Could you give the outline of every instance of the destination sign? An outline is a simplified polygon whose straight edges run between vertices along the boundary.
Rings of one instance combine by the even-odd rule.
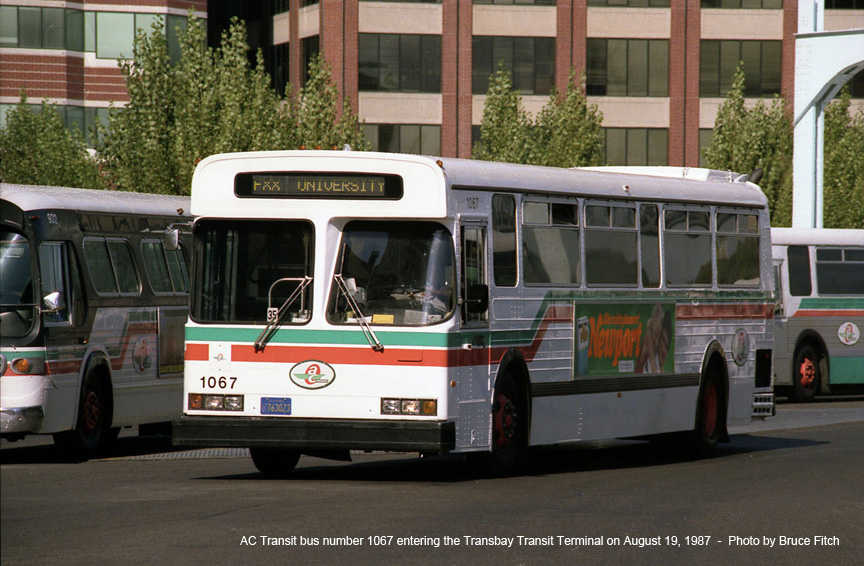
[[[305,198],[386,199],[399,199],[402,195],[402,180],[399,176],[385,175],[359,174],[283,173],[243,173],[235,176],[235,195],[242,197]]]

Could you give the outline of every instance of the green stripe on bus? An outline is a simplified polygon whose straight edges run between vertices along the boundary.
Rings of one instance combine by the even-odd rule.
[[[268,342],[272,344],[358,345],[367,345],[368,342],[360,329],[348,330],[318,330],[288,327],[279,329]],[[443,348],[457,345],[459,338],[457,334],[443,333],[409,332],[380,330],[376,328],[375,333],[385,345],[396,346],[431,347]],[[210,326],[206,327],[186,327],[186,340],[194,342],[219,342],[254,343],[260,335],[263,328],[238,328]]]
[[[835,356],[830,358],[830,380],[832,385],[864,384],[864,356],[850,357],[839,357]]]
[[[835,310],[858,309],[864,309],[864,297],[833,297],[829,298],[802,298],[799,308],[799,310]]]

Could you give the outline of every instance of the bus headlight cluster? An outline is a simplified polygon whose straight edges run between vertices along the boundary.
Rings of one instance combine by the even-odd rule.
[[[195,410],[230,411],[243,411],[244,403],[244,399],[243,395],[204,394],[190,393],[188,400],[188,410]]]
[[[411,399],[381,398],[381,415],[406,415],[433,416],[437,416],[437,401],[432,399]]]

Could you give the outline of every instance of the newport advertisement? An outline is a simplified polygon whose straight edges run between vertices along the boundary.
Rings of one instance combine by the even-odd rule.
[[[629,304],[601,305],[576,303],[575,308],[576,330],[576,365],[575,372],[576,376],[606,375],[613,373],[672,373],[674,366],[674,340],[675,304]]]

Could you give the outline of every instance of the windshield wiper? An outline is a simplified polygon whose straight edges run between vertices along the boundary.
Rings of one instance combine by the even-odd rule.
[[[265,328],[254,343],[255,351],[263,350],[266,344],[275,332],[287,312],[289,307],[312,281],[312,276],[305,276],[302,278],[282,278],[277,280],[272,283],[268,292],[268,301],[267,318],[268,322]],[[273,289],[279,282],[294,281],[299,283],[292,293],[278,309],[271,306]]]
[[[334,278],[340,291],[346,300],[348,305],[355,314],[355,317],[363,332],[367,340],[374,351],[379,352],[383,351],[384,347],[377,337],[366,319],[353,295],[350,291],[341,274],[335,274]]]

